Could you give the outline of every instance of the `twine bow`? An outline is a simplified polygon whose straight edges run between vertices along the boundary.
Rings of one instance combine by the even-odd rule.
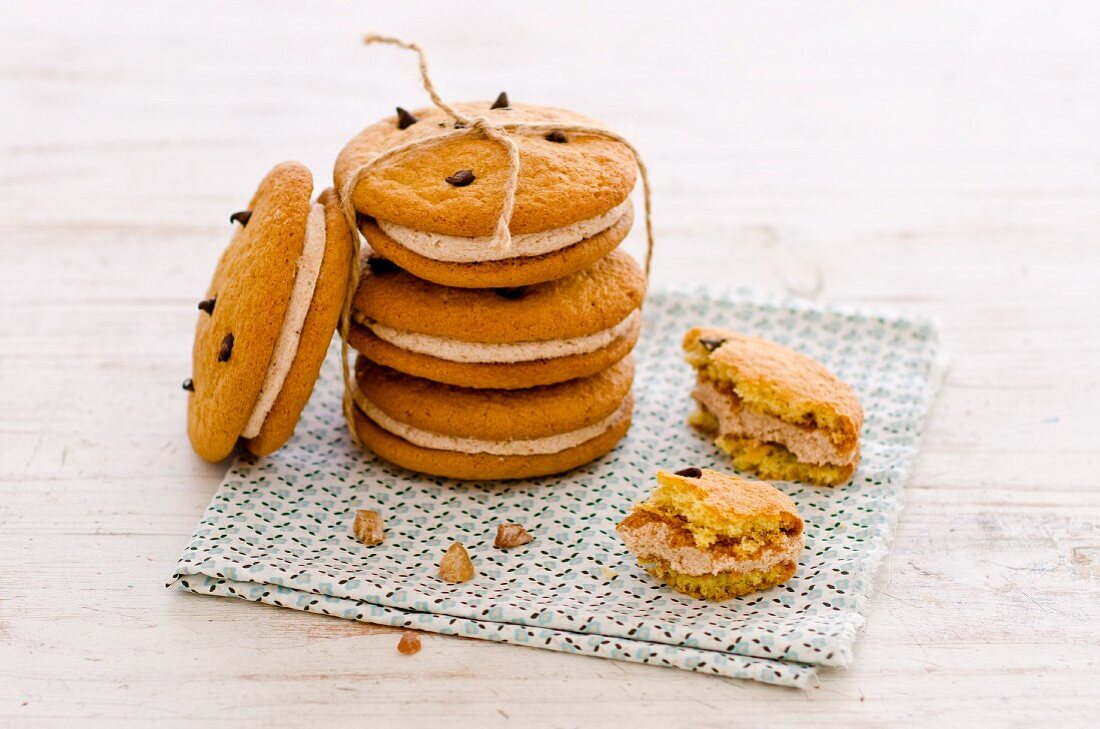
[[[644,267],[647,279],[650,272],[654,241],[651,218],[651,193],[647,170],[637,149],[628,141],[616,133],[597,127],[556,122],[538,123],[509,122],[499,123],[482,116],[468,117],[444,101],[437,92],[428,72],[426,54],[420,46],[394,37],[368,33],[364,38],[365,45],[386,44],[413,51],[417,54],[422,83],[433,104],[455,121],[454,128],[431,136],[414,140],[385,150],[353,171],[339,192],[341,207],[353,238],[353,256],[340,322],[342,371],[344,384],[343,409],[353,441],[362,446],[355,423],[354,401],[348,356],[352,301],[358,287],[360,242],[356,211],[352,202],[352,195],[359,181],[380,164],[415,148],[428,148],[459,137],[481,135],[502,145],[508,153],[508,174],[504,188],[504,202],[491,238],[491,245],[501,251],[508,251],[511,247],[510,223],[513,215],[520,171],[520,149],[514,135],[518,133],[563,131],[601,137],[621,143],[632,153],[642,181],[644,199],[647,246]]]

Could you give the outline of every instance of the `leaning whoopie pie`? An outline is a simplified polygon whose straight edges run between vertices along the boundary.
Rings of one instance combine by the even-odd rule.
[[[237,228],[222,257],[200,308],[193,349],[192,377],[183,384],[189,390],[188,433],[195,452],[208,461],[218,461],[231,454],[239,438],[256,456],[271,453],[288,440],[311,393],[340,316],[351,262],[352,239],[334,190],[327,189],[311,204],[312,176],[299,162],[277,164],[264,178],[247,209],[231,216]]]
[[[634,403],[630,392],[635,365],[629,356],[597,374],[559,384],[520,390],[500,390],[461,388],[407,375],[358,357],[353,394],[356,407],[355,424],[361,442],[379,456],[405,468],[437,476],[470,480],[496,480],[524,478],[564,472],[593,460],[610,451],[628,430]]]
[[[616,248],[629,232],[634,217],[629,197],[636,180],[636,164],[631,150],[620,142],[595,135],[553,130],[549,132],[515,132],[520,148],[520,174],[510,226],[513,241],[507,250],[494,245],[491,237],[502,210],[509,166],[507,152],[500,143],[482,135],[470,135],[405,150],[361,176],[349,197],[360,216],[360,229],[375,252],[418,277],[447,286],[473,288],[524,286],[560,278],[584,269]],[[389,117],[363,130],[340,153],[333,172],[336,186],[340,191],[358,168],[389,149],[451,131],[455,122],[435,107]],[[456,104],[458,111],[471,117],[486,116],[496,123],[556,123],[599,127],[599,122],[566,110],[532,105],[502,105],[500,98],[496,104],[487,101]]]
[[[641,327],[641,310],[647,282],[639,266],[627,252],[616,250],[587,269],[564,278],[527,287],[488,289],[465,289],[446,287],[421,280],[382,258],[366,258],[353,305],[349,344],[373,361],[408,374],[462,387],[512,389],[551,384],[597,373],[625,357],[636,343]]]

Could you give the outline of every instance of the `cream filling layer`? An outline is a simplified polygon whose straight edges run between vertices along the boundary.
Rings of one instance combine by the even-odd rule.
[[[384,220],[377,220],[378,227],[399,244],[420,255],[437,261],[467,263],[493,261],[536,256],[566,248],[610,228],[624,216],[632,204],[628,197],[623,203],[598,216],[546,231],[513,235],[509,250],[500,250],[494,245],[492,236],[469,237],[446,235],[417,230]]]
[[[266,372],[259,395],[241,436],[247,439],[258,435],[280,392],[298,351],[301,334],[314,294],[327,242],[324,207],[316,203],[311,206],[307,219],[305,239],[302,253],[297,262],[294,282],[288,307],[276,339],[273,355]]]
[[[719,435],[729,435],[737,437],[748,437],[763,441],[777,443],[785,447],[801,462],[818,465],[847,465],[858,455],[858,448],[845,456],[840,455],[826,433],[818,429],[806,430],[772,415],[760,412],[736,402],[716,387],[713,381],[700,376],[693,397],[719,419]]]
[[[730,571],[739,573],[770,569],[779,564],[797,560],[804,545],[804,536],[784,534],[780,548],[763,551],[757,557],[741,557],[704,550],[692,545],[670,547],[674,528],[665,522],[653,521],[634,528],[617,528],[619,533],[628,549],[642,561],[657,560],[667,563],[672,569],[689,576],[712,575]]]
[[[517,456],[554,454],[582,444],[602,434],[611,428],[627,407],[628,397],[613,414],[601,421],[581,429],[542,438],[526,440],[492,441],[455,436],[418,429],[391,417],[366,398],[359,389],[355,387],[353,395],[355,402],[362,412],[381,428],[420,447],[469,454],[485,454],[505,456]]]
[[[640,309],[636,309],[615,326],[592,334],[574,338],[508,343],[485,343],[465,341],[391,328],[365,317],[355,315],[355,321],[369,330],[382,340],[406,350],[453,362],[466,363],[515,363],[557,358],[594,352],[609,345],[632,328],[641,315]]]

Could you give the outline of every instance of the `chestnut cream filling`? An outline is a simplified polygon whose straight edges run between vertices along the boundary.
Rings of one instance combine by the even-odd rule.
[[[486,343],[465,341],[391,328],[357,314],[353,317],[358,324],[368,329],[382,340],[406,350],[453,362],[466,363],[509,363],[526,362],[591,353],[607,346],[632,329],[640,316],[640,310],[636,309],[620,322],[612,327],[589,335],[574,338],[506,343]]]
[[[804,545],[804,537],[801,531],[797,533],[780,531],[770,536],[766,544],[742,543],[746,540],[736,540],[728,544],[718,543],[706,549],[698,548],[688,530],[649,513],[636,511],[616,529],[630,551],[644,561],[657,561],[665,563],[675,571],[691,576],[713,575],[725,572],[748,572],[768,570],[778,565],[797,560]]]
[[[737,437],[747,437],[764,442],[776,443],[786,448],[801,462],[818,465],[849,465],[858,455],[858,448],[845,455],[839,453],[826,432],[789,423],[775,416],[758,411],[746,405],[732,393],[722,390],[711,380],[700,375],[692,396],[719,420],[719,434]]]
[[[629,198],[604,214],[554,229],[532,233],[512,235],[510,248],[501,251],[494,243],[492,236],[464,237],[420,231],[385,220],[376,220],[380,229],[396,242],[421,256],[438,261],[465,263],[484,262],[537,256],[566,248],[610,228],[622,218],[632,206]]]

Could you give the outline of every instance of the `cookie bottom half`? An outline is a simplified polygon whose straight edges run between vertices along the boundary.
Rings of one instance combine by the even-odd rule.
[[[546,454],[502,456],[484,453],[465,453],[427,448],[416,445],[379,427],[357,407],[355,411],[355,427],[362,443],[381,458],[412,471],[459,480],[507,480],[537,477],[564,472],[593,461],[611,451],[630,428],[633,403],[632,395],[628,394],[619,415],[605,432],[581,444],[556,453]]]
[[[714,574],[695,576],[684,574],[673,569],[664,562],[651,562],[643,565],[653,576],[675,590],[698,599],[721,601],[763,590],[785,582],[795,574],[798,565],[793,561],[787,561],[775,565],[769,568],[744,572],[731,571]]]
[[[471,363],[450,361],[401,348],[380,338],[364,326],[353,324],[349,336],[350,346],[371,360],[403,373],[455,386],[484,389],[520,389],[555,384],[582,377],[593,375],[617,363],[630,353],[637,341],[641,327],[640,317],[632,328],[605,347],[592,352],[531,361],[508,363]]]
[[[470,263],[441,261],[425,257],[403,246],[385,233],[372,218],[360,216],[359,224],[360,230],[374,251],[417,277],[442,285],[463,288],[492,288],[525,286],[559,279],[587,268],[616,248],[630,231],[633,221],[633,211],[629,210],[610,227],[603,231],[563,249],[536,256]]]
[[[800,462],[794,454],[782,445],[750,438],[727,435],[717,435],[714,439],[715,444],[730,456],[735,469],[752,473],[765,480],[800,481],[822,486],[836,486],[848,483],[858,464],[858,457],[847,465],[822,465]],[[689,417],[689,424],[714,437],[718,430],[718,420],[713,414],[701,409]]]

